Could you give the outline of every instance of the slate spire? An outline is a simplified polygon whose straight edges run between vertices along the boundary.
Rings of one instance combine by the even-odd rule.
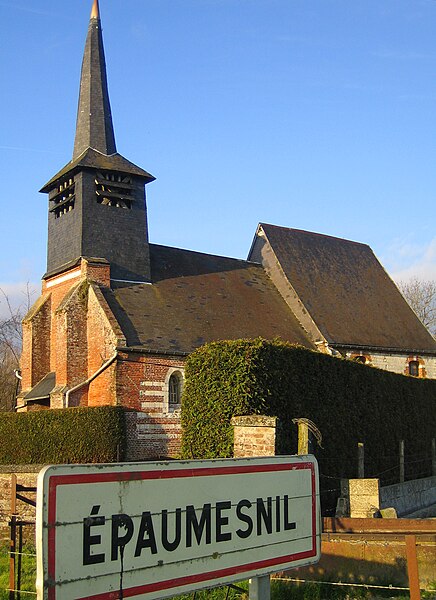
[[[116,153],[116,146],[109,99],[103,43],[98,0],[94,0],[91,13],[82,65],[75,140],[73,155],[73,161],[79,157],[87,148],[92,148],[105,155],[111,155]]]
[[[106,72],[98,0],[93,0],[92,8],[82,65],[76,132],[73,159],[45,184],[41,191],[49,194],[47,271],[44,277],[48,278],[74,267],[82,257],[108,261],[110,265],[110,276],[112,281],[143,283],[151,281],[145,185],[154,180],[152,175],[120,155],[116,148],[106,78]]]

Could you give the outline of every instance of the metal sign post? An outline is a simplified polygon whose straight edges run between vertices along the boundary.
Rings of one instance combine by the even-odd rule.
[[[44,468],[38,479],[37,526],[37,591],[39,600],[114,600],[125,597],[157,599],[252,578],[250,597],[267,600],[270,573],[317,562],[320,555],[319,487],[317,463],[313,456],[292,456],[158,463],[126,463],[118,465],[61,465]]]
[[[261,577],[255,577],[249,580],[249,600],[270,600],[270,576],[266,575]]]

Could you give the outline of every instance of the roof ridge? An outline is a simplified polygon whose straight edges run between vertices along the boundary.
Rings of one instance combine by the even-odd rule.
[[[335,236],[329,234],[325,234],[317,232],[312,232],[307,230],[287,227],[266,223],[262,222],[258,224],[263,228],[267,227],[281,230],[299,233],[304,234],[309,236],[313,236],[325,238],[339,241],[360,246],[365,246],[371,248],[369,244]]]
[[[176,250],[192,254],[198,254],[196,255],[206,256],[228,260],[256,266],[260,264],[252,261],[249,261],[245,259],[230,257],[223,255],[219,254],[215,254],[194,250],[165,245],[164,244],[150,243],[150,247],[159,247],[168,249],[172,250]]]

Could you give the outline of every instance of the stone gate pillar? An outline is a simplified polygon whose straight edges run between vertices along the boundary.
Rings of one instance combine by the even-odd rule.
[[[271,417],[259,415],[250,415],[246,416],[239,416],[231,418],[231,423],[234,428],[234,457],[274,456],[276,453],[276,443],[277,417]]]

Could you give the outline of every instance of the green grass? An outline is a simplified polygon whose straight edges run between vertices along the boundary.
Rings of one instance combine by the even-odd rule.
[[[21,557],[21,590],[35,592],[36,564],[35,548],[31,545],[27,545],[22,549],[23,554]],[[9,600],[9,593],[7,590],[9,587],[9,548],[7,544],[2,544],[0,547],[0,600]],[[26,594],[22,593],[22,600],[31,599],[35,597],[33,594]]]
[[[303,583],[271,579],[271,600],[372,600],[384,598],[409,599],[408,591],[374,589],[362,587],[337,586],[310,582]],[[35,592],[36,562],[34,554],[36,549],[31,545],[26,545],[23,549],[21,577],[22,600],[35,598],[33,594],[25,594],[24,591],[30,591]],[[235,584],[238,589],[223,587],[200,591],[195,594],[195,600],[248,600],[248,581]],[[9,560],[8,547],[5,543],[0,548],[0,600],[9,600],[9,594],[7,590],[9,586]],[[430,591],[422,592],[421,596],[422,600],[436,600],[436,581],[430,587]],[[193,600],[193,594],[176,596],[173,600]]]

